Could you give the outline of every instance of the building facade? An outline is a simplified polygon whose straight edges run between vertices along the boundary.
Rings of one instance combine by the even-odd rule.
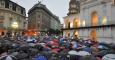
[[[60,22],[59,18],[52,13],[46,6],[40,3],[35,4],[29,11],[28,14],[28,29],[33,30],[40,32],[49,30],[50,29],[60,29],[59,25],[60,27]]]
[[[114,12],[115,8],[115,0],[70,0],[70,3],[69,12],[68,16],[64,17],[64,27],[63,32],[64,36],[66,36],[70,37],[75,36],[86,39],[90,39],[95,41],[104,42],[111,43],[115,43],[115,10]],[[77,5],[76,2],[79,2]],[[78,13],[75,12],[77,11]],[[77,8],[79,9],[76,9]],[[70,13],[71,12],[73,13]]]
[[[56,30],[60,30],[61,28],[61,24],[59,18],[60,17],[54,16],[52,18],[51,16],[50,22],[51,20],[50,28]]]
[[[27,29],[26,28],[26,13],[25,8],[24,8],[16,3],[9,0],[0,0],[0,36],[2,33],[6,33],[9,29],[14,29],[15,28],[21,30]]]

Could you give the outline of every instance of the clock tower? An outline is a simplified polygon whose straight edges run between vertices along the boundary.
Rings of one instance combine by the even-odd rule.
[[[79,14],[80,12],[80,1],[76,0],[70,0],[69,5],[69,11],[68,15],[75,14]]]

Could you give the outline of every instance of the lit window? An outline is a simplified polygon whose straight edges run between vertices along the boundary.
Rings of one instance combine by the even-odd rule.
[[[80,28],[81,24],[81,23],[79,19],[78,25]]]
[[[74,23],[74,28],[80,27],[81,23],[80,20],[75,20]]]
[[[85,26],[86,24],[86,22],[84,20],[82,23],[82,26]]]
[[[92,24],[93,26],[97,26],[99,22],[98,19],[98,17],[97,12],[93,12],[92,15]]]
[[[73,28],[73,24],[74,23],[70,22],[70,28]]]
[[[107,24],[107,19],[108,18],[104,17],[102,23],[103,25]]]

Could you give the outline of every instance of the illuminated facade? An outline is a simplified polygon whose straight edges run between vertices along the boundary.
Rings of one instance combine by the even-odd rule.
[[[5,34],[7,31],[12,29],[15,28],[22,31],[23,29],[24,31],[27,27],[26,26],[26,13],[25,8],[24,8],[16,3],[9,0],[0,0],[0,35],[3,34]]]
[[[96,41],[103,42],[112,43],[114,42],[115,44],[115,0],[70,0],[69,9],[69,11],[68,16],[64,17],[63,35],[68,37],[72,37],[76,36],[80,38],[89,39]]]

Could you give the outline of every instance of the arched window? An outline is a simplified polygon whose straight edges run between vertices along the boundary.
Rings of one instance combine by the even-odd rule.
[[[81,23],[79,19],[75,19],[73,23],[74,23],[73,27],[74,25],[74,28],[76,28],[80,27]]]
[[[93,12],[91,15],[91,22],[92,26],[97,26],[99,22],[98,20],[98,16],[97,12]]]

